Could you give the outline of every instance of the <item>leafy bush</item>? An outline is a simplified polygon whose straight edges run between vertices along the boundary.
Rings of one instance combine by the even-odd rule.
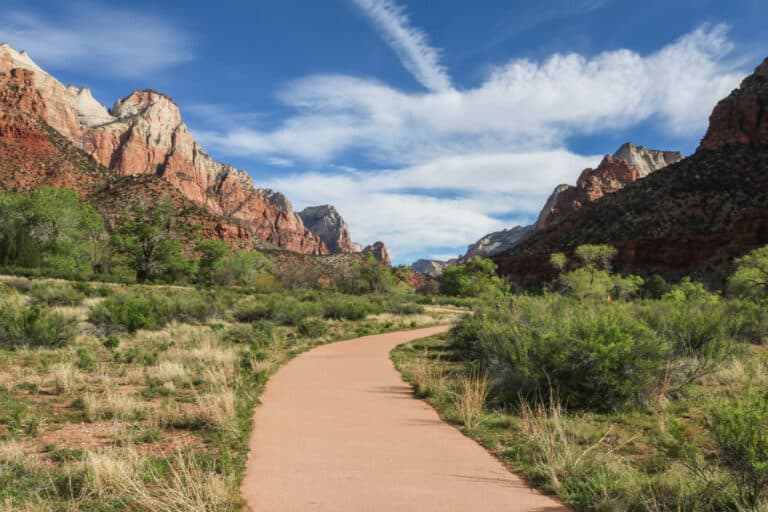
[[[585,306],[551,297],[517,299],[509,310],[485,311],[479,319],[464,319],[454,331],[456,341],[466,348],[474,343],[484,366],[501,385],[507,399],[514,401],[519,393],[529,397],[549,396],[551,390],[571,407],[601,410],[612,410],[641,402],[655,387],[664,369],[668,348],[648,327],[634,318],[626,306],[619,304],[597,304]]]
[[[752,509],[768,492],[768,397],[765,391],[751,391],[745,395],[730,401],[719,401],[710,408],[709,427],[720,450],[723,462],[733,472],[743,501]]]
[[[242,344],[249,344],[254,347],[259,348],[264,348],[274,344],[277,339],[277,329],[274,323],[268,320],[261,320],[246,324],[240,324],[230,327],[224,334],[223,339],[231,343]]]
[[[39,346],[54,347],[66,345],[74,339],[76,323],[75,319],[52,311],[41,305],[26,306],[9,302],[0,303],[0,344],[12,347],[25,346]]]
[[[270,260],[260,252],[254,251],[237,251],[223,258],[216,263],[213,270],[213,279],[214,283],[224,286],[257,286],[259,279],[265,276],[269,276],[272,270],[272,265]]]
[[[457,296],[476,297],[487,293],[496,294],[506,290],[505,284],[496,274],[497,266],[492,260],[481,258],[476,258],[464,265],[453,265],[444,269],[441,279],[441,294]]]
[[[107,299],[92,309],[89,319],[95,324],[105,326],[122,327],[130,332],[134,332],[139,329],[156,329],[173,320],[186,321],[194,320],[203,321],[210,317],[215,311],[215,302],[207,297],[198,293],[177,291],[170,294],[159,292],[133,290],[118,294]]]
[[[311,338],[320,338],[326,335],[329,331],[329,326],[324,319],[316,317],[309,317],[301,320],[298,324],[298,331],[303,336]]]
[[[759,249],[753,251],[743,257],[738,259],[736,263],[736,271],[729,280],[728,285],[729,292],[734,296],[753,300],[761,302],[768,302],[768,245]]]
[[[324,300],[322,304],[322,315],[326,318],[334,319],[363,320],[367,315],[380,312],[380,308],[363,297],[358,297],[338,295],[334,295]]]
[[[82,292],[78,290],[71,283],[34,283],[30,289],[30,293],[35,300],[42,303],[50,305],[54,305],[75,306],[81,303],[85,296]]]

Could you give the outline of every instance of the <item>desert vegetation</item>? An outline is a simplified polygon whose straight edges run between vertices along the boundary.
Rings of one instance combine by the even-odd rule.
[[[552,264],[560,276],[537,294],[511,294],[489,279],[481,289],[463,288],[484,297],[448,334],[402,346],[393,353],[394,360],[419,393],[433,404],[442,414],[526,476],[532,484],[554,494],[579,510],[767,510],[768,494],[766,434],[768,427],[767,374],[768,308],[765,293],[766,248],[759,249],[740,259],[724,293],[715,293],[689,278],[671,285],[658,276],[647,279],[610,273],[614,249],[604,246],[582,246],[571,255],[553,254]],[[449,277],[476,275],[481,264],[453,270]]]

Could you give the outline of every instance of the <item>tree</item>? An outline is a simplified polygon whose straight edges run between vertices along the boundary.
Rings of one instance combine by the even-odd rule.
[[[73,190],[42,187],[29,194],[0,193],[0,217],[3,221],[0,231],[0,264],[43,268],[66,274],[92,271],[95,266],[92,256],[94,248],[105,235],[104,220],[91,206],[81,200]]]
[[[234,252],[221,259],[216,263],[213,276],[214,282],[219,285],[223,285],[252,286],[260,277],[272,274],[273,266],[271,260],[266,256],[260,252],[253,250],[243,250]]]
[[[565,254],[560,252],[561,253],[555,253],[551,254],[550,259],[550,263],[558,272],[562,272],[565,268],[568,262],[567,258]]]
[[[344,291],[351,293],[382,293],[390,290],[395,284],[395,280],[391,269],[379,262],[372,253],[368,253],[363,256],[363,260],[355,264],[349,273],[342,278],[341,287]]]
[[[617,251],[613,246],[607,245],[597,245],[585,244],[576,248],[575,253],[578,260],[581,261],[585,268],[590,274],[590,284],[594,283],[597,270],[608,271],[610,262],[615,256]]]
[[[221,240],[201,240],[195,245],[195,250],[200,253],[200,258],[198,262],[198,269],[196,277],[196,282],[203,286],[212,286],[214,283],[214,272],[216,267],[219,262],[230,250],[229,244]]]
[[[607,245],[599,245],[585,244],[576,248],[575,253],[576,257],[587,267],[591,267],[604,270],[608,270],[609,265],[611,261],[616,255],[617,251],[613,246]]]
[[[113,233],[112,241],[117,250],[127,256],[129,266],[135,270],[137,281],[142,282],[154,280],[172,281],[182,279],[189,275],[193,269],[193,263],[183,255],[183,248],[179,240],[173,204],[169,200],[150,206],[138,202],[124,215]]]
[[[736,271],[729,280],[728,285],[728,290],[733,295],[758,301],[768,301],[768,246],[766,246],[755,250],[736,260]]]
[[[463,265],[453,265],[444,269],[441,279],[441,292],[446,295],[467,296],[477,296],[487,293],[499,293],[506,290],[506,285],[496,274],[497,265],[491,260],[483,258],[476,258]]]

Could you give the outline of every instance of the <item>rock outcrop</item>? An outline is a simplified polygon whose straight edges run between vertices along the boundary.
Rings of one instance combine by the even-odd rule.
[[[322,205],[308,207],[298,213],[305,227],[324,242],[326,246],[331,253],[352,253],[361,251],[359,246],[352,241],[348,225],[337,211],[334,206],[328,205]]]
[[[719,288],[732,270],[732,260],[757,247],[768,243],[768,139],[765,135],[765,107],[768,103],[768,64],[763,63],[752,76],[744,80],[740,88],[715,107],[707,134],[695,154],[599,199],[586,203],[534,233],[518,246],[493,258],[503,274],[518,282],[537,282],[553,277],[554,270],[547,261],[552,252],[571,254],[581,244],[611,244],[619,250],[614,263],[618,271],[644,275],[659,274],[674,280],[689,274]]]
[[[633,168],[638,172],[639,178],[643,178],[656,171],[683,159],[682,153],[674,151],[663,151],[647,149],[643,146],[637,146],[631,142],[625,142],[612,156],[613,159],[623,161]]]
[[[518,244],[533,231],[534,226],[517,226],[512,228],[501,231],[488,234],[469,246],[467,252],[459,259],[463,262],[478,257],[486,258],[512,248]]]
[[[378,261],[384,265],[388,266],[392,265],[390,257],[387,249],[385,243],[378,241],[364,248],[361,252],[364,254],[372,254]]]
[[[426,275],[432,277],[437,277],[441,276],[444,269],[452,263],[435,260],[421,259],[414,262],[411,266],[411,268],[414,272]]]
[[[768,144],[768,57],[755,70],[754,74],[746,78],[741,84],[740,88],[733,91],[729,96],[718,103],[711,116],[709,128],[701,143],[701,149],[710,150],[731,144],[748,145],[763,145]]]
[[[66,87],[34,63],[25,52],[18,52],[5,43],[0,48],[0,73],[9,73],[14,69],[22,69],[44,105],[37,110],[40,118],[74,145],[81,148],[103,166],[122,176],[152,175],[160,177],[175,187],[181,194],[213,215],[231,219],[252,233],[255,237],[285,249],[310,254],[324,254],[328,252],[323,241],[304,227],[300,217],[292,212],[290,205],[279,204],[268,192],[255,188],[251,179],[245,172],[212,160],[194,139],[182,120],[178,106],[169,96],[150,90],[137,91],[119,101],[108,111],[95,100],[87,88]],[[15,105],[22,112],[29,107],[20,101]]]
[[[589,168],[582,171],[575,187],[568,185],[558,185],[550,196],[540,214],[535,225],[537,230],[545,229],[555,221],[582,207],[586,203],[595,201],[606,195],[620,190],[631,183],[682,159],[682,154],[678,152],[650,150],[642,146],[636,146],[628,141],[612,155],[606,155],[596,169]]]

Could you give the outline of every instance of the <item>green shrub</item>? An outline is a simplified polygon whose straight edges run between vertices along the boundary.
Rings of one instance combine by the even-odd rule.
[[[29,292],[36,301],[46,304],[51,305],[76,306],[81,303],[85,296],[82,292],[77,290],[71,283],[34,283]]]
[[[41,346],[54,347],[66,345],[74,339],[76,323],[75,319],[50,310],[44,306],[38,305],[27,306],[8,302],[0,303],[0,344],[12,347],[25,346]]]
[[[570,407],[583,409],[612,410],[639,403],[652,392],[663,372],[669,349],[646,325],[634,318],[628,305],[603,303],[582,304],[549,296],[544,298],[517,298],[511,308],[484,307],[478,318],[463,320],[454,330],[454,341],[465,348],[475,348],[482,364],[501,385],[504,397],[514,403],[520,393],[533,399],[557,395]]]
[[[111,350],[118,348],[120,344],[120,342],[119,338],[115,335],[109,335],[103,342],[103,346]]]
[[[742,500],[752,510],[768,492],[768,398],[765,391],[752,391],[731,401],[721,401],[714,404],[710,410],[709,427],[721,453],[722,460],[734,475]]]
[[[324,319],[317,317],[309,317],[301,320],[298,324],[298,331],[303,336],[311,338],[321,338],[329,333],[329,326]]]
[[[361,297],[338,295],[334,295],[324,300],[322,304],[322,314],[325,318],[334,319],[361,320],[370,314],[378,313],[382,310],[373,304],[365,297]]]
[[[77,358],[77,367],[84,370],[94,370],[96,363],[91,354],[90,350],[86,347],[78,347],[76,352]]]
[[[764,246],[749,253],[736,261],[736,271],[729,280],[728,285],[729,293],[735,297],[744,298],[764,303],[768,302],[768,246]]]
[[[103,326],[121,327],[133,333],[139,329],[156,329],[173,320],[184,321],[204,321],[215,313],[216,304],[214,300],[200,293],[175,291],[173,293],[133,290],[113,295],[92,309],[89,319],[95,324]]]

